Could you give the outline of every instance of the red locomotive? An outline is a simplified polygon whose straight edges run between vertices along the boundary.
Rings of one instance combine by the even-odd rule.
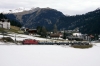
[[[27,45],[28,45],[35,44],[33,45],[38,44],[38,41],[36,40],[30,39],[26,39],[22,41],[22,44]]]

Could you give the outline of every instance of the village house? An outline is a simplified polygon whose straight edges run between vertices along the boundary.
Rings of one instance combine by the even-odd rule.
[[[61,39],[62,36],[64,36],[60,33],[56,34],[50,34],[50,38],[53,39]]]
[[[31,35],[38,36],[39,36],[37,33],[37,29],[31,29],[24,27],[23,27],[19,29],[25,32],[25,34]]]
[[[10,21],[7,19],[0,19],[0,28],[10,29]]]
[[[37,29],[27,29],[27,30],[30,36],[31,35],[36,35],[37,33]]]
[[[83,38],[83,34],[79,33],[81,32],[75,32],[77,33],[72,33],[72,36],[70,38],[74,40],[85,40]]]

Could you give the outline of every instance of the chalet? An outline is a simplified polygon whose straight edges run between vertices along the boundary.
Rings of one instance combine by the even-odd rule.
[[[26,30],[29,34],[30,35],[37,34],[37,29],[28,29]]]
[[[0,28],[10,29],[10,21],[7,19],[0,19]]]
[[[53,39],[59,39],[64,35],[57,33],[59,34],[50,34],[50,38]]]

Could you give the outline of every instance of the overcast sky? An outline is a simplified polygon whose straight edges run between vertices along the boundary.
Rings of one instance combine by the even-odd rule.
[[[100,7],[100,0],[1,0],[0,3],[0,11],[2,11],[14,9],[21,7],[27,8],[38,7],[42,8],[49,7],[54,9],[58,9],[56,10],[63,12],[64,14],[71,15],[79,14],[83,14],[87,12],[92,11]]]

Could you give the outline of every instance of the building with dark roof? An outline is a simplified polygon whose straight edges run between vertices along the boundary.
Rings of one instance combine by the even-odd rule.
[[[10,29],[10,20],[6,19],[0,19],[0,28]]]

